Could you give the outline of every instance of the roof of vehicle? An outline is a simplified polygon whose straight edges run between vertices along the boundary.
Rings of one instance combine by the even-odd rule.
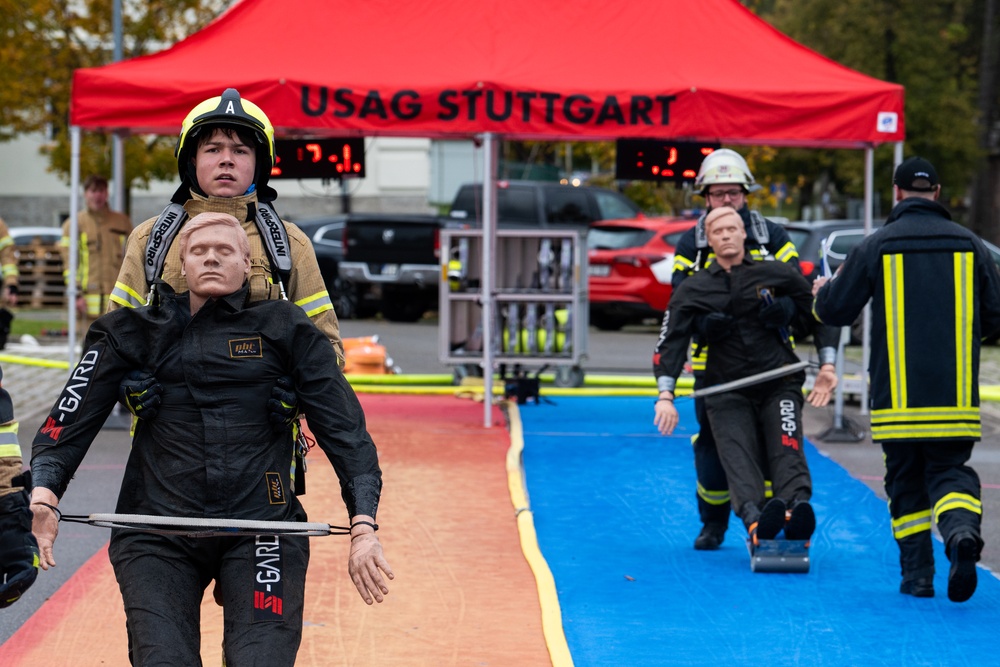
[[[683,228],[692,226],[696,223],[697,218],[670,216],[643,216],[635,218],[610,219],[595,221],[590,224],[591,227],[604,227],[619,226],[653,228],[660,228],[666,226],[672,228]]]

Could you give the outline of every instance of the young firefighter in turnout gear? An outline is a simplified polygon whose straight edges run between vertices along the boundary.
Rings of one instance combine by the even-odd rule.
[[[250,301],[288,298],[305,312],[333,344],[340,367],[344,365],[344,353],[337,317],[317,264],[315,253],[308,237],[293,224],[281,221],[271,205],[277,195],[267,184],[275,157],[273,127],[262,110],[230,87],[219,97],[211,98],[195,106],[183,121],[176,151],[181,185],[160,217],[145,221],[130,235],[120,273],[110,298],[109,310],[144,305],[156,279],[161,279],[178,292],[187,288],[180,271],[179,252],[174,239],[188,217],[207,211],[227,213],[240,220],[251,242]]]
[[[655,423],[661,433],[671,434],[679,421],[673,391],[700,319],[712,318],[725,325],[725,333],[712,337],[712,350],[706,361],[704,382],[707,387],[722,384],[799,362],[788,338],[764,316],[763,289],[773,295],[789,297],[796,309],[789,328],[795,335],[813,334],[821,365],[808,401],[816,407],[826,405],[837,382],[834,366],[838,331],[817,322],[811,314],[812,298],[810,286],[797,268],[776,260],[756,261],[747,256],[744,244],[746,234],[741,216],[731,207],[719,207],[708,214],[704,223],[715,258],[709,266],[682,283],[672,296],[665,320],[664,342],[657,369],[661,391],[655,407]],[[788,540],[809,540],[816,525],[811,504],[811,480],[803,446],[801,417],[803,370],[767,381],[704,397],[705,409],[729,484],[734,510],[744,523],[754,547],[759,540],[772,540],[783,530]],[[765,502],[764,462],[773,481],[773,498]]]
[[[882,445],[886,464],[885,483],[894,534],[899,548],[902,578],[900,593],[932,598],[934,567],[931,527],[936,522],[951,563],[948,580],[948,598],[958,603],[970,598],[977,585],[976,565],[983,543],[980,533],[982,509],[980,481],[975,471],[967,465],[975,442],[981,438],[979,379],[980,340],[1000,329],[1000,276],[988,250],[976,235],[951,220],[948,210],[937,201],[941,189],[933,165],[920,158],[910,158],[895,169],[894,192],[896,203],[883,227],[854,249],[833,279],[817,278],[815,312],[826,323],[849,326],[872,299],[870,376],[871,438]]]
[[[83,183],[85,207],[78,215],[78,230],[79,236],[77,264],[77,281],[80,291],[77,298],[76,309],[81,330],[85,333],[91,322],[105,312],[108,306],[108,299],[114,288],[116,278],[122,266],[126,242],[133,229],[132,223],[126,215],[111,210],[108,205],[108,181],[101,176],[91,175]],[[69,283],[70,249],[70,220],[63,222],[60,249],[64,268],[63,275],[65,283]]]
[[[250,247],[239,221],[227,214],[203,213],[190,220],[180,234],[181,267],[191,291],[177,294],[166,283],[159,283],[153,305],[110,312],[91,325],[81,359],[33,442],[32,511],[44,570],[54,565],[58,501],[115,403],[122,375],[136,366],[151,371],[162,383],[165,400],[156,419],[139,421],[118,497],[117,513],[172,517],[304,521],[307,515],[294,493],[293,441],[289,431],[273,432],[265,406],[277,377],[291,376],[301,404],[309,411],[316,439],[336,471],[351,524],[350,576],[365,603],[382,602],[392,575],[374,531],[382,484],[376,449],[366,429],[362,408],[340,369],[328,340],[310,321],[301,308],[282,300],[250,301]],[[309,553],[308,538],[301,536],[188,537],[117,528],[112,531],[109,554],[123,598],[133,665],[201,665],[199,610],[208,582],[217,579],[225,609],[224,644],[226,665],[293,665],[302,634],[304,586]]]
[[[746,194],[758,188],[744,158],[730,149],[718,149],[703,160],[695,185],[706,199],[709,211],[718,206],[730,206],[738,211],[748,232],[746,236],[746,252],[755,260],[771,257],[798,267],[798,254],[785,229],[748,208]],[[693,440],[699,514],[703,526],[694,543],[695,550],[713,550],[720,547],[727,529],[730,512],[730,493],[724,470],[720,461],[712,431],[705,413],[704,401],[699,398],[694,401],[700,432]],[[692,229],[683,234],[677,244],[671,281],[674,291],[687,278],[708,265],[714,257],[705,232],[705,214]],[[712,320],[704,323],[708,330],[699,333],[691,351],[691,363],[696,389],[703,387],[708,337],[712,335]],[[794,313],[794,304],[785,297],[779,297],[764,315],[778,326],[787,325]],[[664,390],[660,383],[659,359],[663,349],[666,319],[654,352],[653,367],[661,394]]]

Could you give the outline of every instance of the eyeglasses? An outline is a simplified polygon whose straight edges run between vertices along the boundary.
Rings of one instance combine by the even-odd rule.
[[[743,195],[744,193],[742,189],[734,189],[730,190],[708,192],[708,197],[717,201],[724,201],[727,197],[734,200]]]

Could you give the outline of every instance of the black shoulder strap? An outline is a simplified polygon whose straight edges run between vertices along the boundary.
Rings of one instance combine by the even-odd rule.
[[[759,245],[763,248],[770,242],[769,233],[765,218],[756,210],[750,210],[751,229],[750,232]]]
[[[286,228],[270,202],[258,202],[256,208],[255,222],[274,273],[278,276],[283,295],[289,282],[292,264],[290,247]]]
[[[163,211],[155,222],[148,237],[144,259],[144,270],[147,285],[151,290],[155,280],[162,275],[167,253],[181,227],[188,217],[188,213],[181,204],[172,202]]]

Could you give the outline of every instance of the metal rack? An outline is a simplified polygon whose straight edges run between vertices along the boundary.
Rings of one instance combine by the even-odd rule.
[[[441,259],[439,349],[441,362],[455,366],[456,376],[482,375],[483,344],[491,343],[495,364],[518,370],[547,367],[554,367],[558,386],[581,386],[585,375],[579,363],[586,358],[588,321],[587,260],[584,232],[572,230],[497,230],[496,235],[494,288],[491,301],[494,305],[493,329],[487,337],[482,333],[482,229],[441,231]]]

